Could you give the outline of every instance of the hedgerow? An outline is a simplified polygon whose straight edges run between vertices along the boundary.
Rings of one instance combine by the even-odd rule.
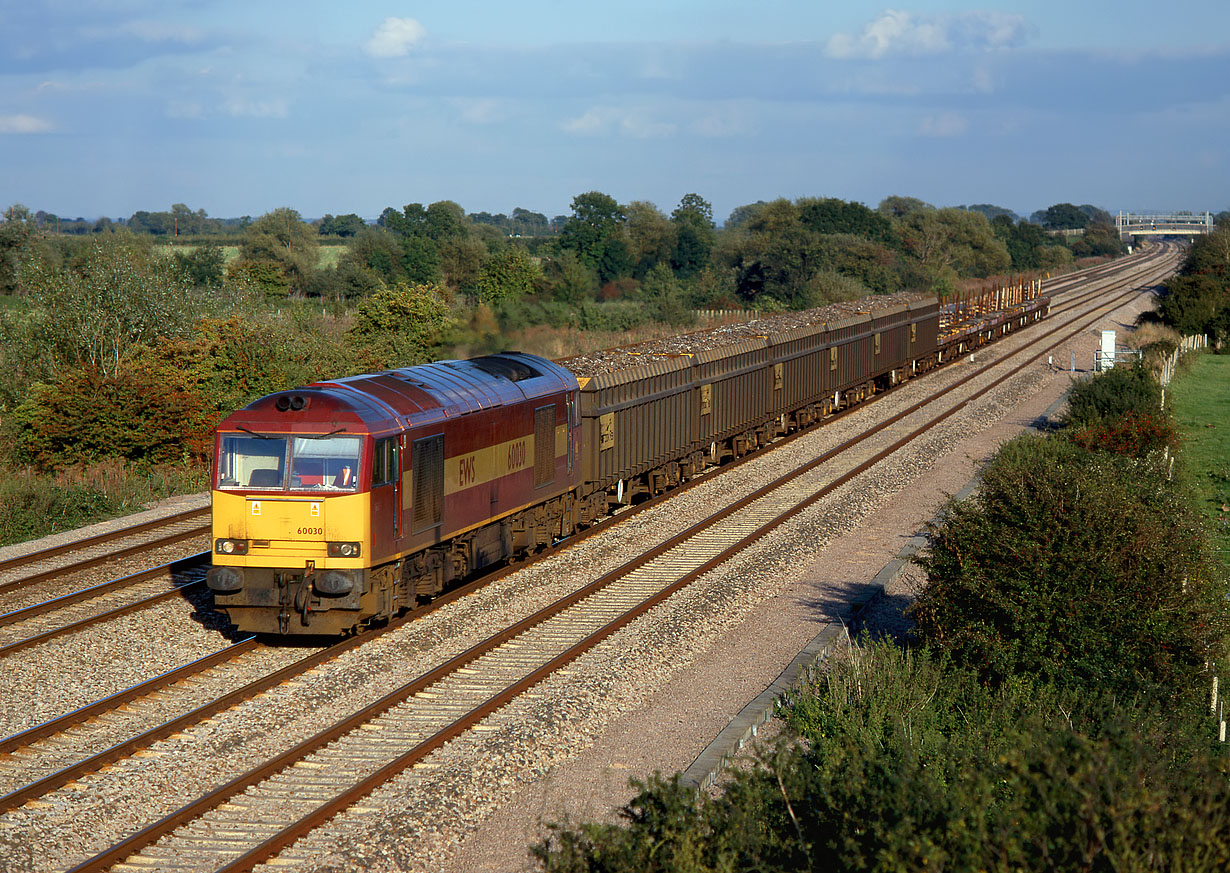
[[[1130,696],[1144,686],[1166,695],[1179,695],[1195,687],[1208,659],[1217,655],[1230,627],[1224,585],[1209,554],[1200,521],[1160,460],[1088,451],[1068,441],[1028,435],[1005,444],[985,470],[979,492],[968,501],[948,505],[943,521],[929,526],[930,548],[921,561],[930,583],[912,609],[922,643],[939,648],[992,683],[1021,675]]]
[[[1145,367],[1137,363],[1129,366],[1119,366],[1101,373],[1095,378],[1077,382],[1071,388],[1068,398],[1068,408],[1063,418],[1066,427],[1080,427],[1117,419],[1129,412],[1142,416],[1158,416],[1161,411],[1161,388]]]
[[[797,734],[757,754],[750,769],[734,773],[718,796],[701,795],[661,776],[639,784],[619,823],[555,827],[532,851],[543,869],[552,873],[659,871],[702,873],[741,870],[880,871],[884,873],[1089,870],[1122,871],[1220,871],[1230,858],[1230,793],[1222,760],[1195,731],[1179,731],[1155,709],[1137,708],[1102,694],[1084,695],[1026,681],[989,688],[971,673],[926,653],[908,653],[892,643],[869,643],[858,657],[834,663],[814,691],[795,706],[790,721]]]

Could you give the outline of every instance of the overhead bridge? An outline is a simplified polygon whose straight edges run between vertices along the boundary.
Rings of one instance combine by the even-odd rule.
[[[1210,233],[1213,228],[1212,214],[1206,211],[1202,214],[1184,212],[1168,214],[1137,214],[1120,212],[1116,219],[1116,223],[1121,239],[1128,240],[1133,236],[1201,235]]]

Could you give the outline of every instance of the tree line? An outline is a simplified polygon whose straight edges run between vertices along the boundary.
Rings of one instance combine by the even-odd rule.
[[[573,199],[571,215],[551,217],[518,207],[511,214],[467,213],[453,201],[387,207],[372,225],[353,213],[306,221],[292,208],[277,209],[259,218],[216,219],[180,203],[163,212],[138,211],[127,219],[67,220],[15,204],[0,223],[0,294],[19,292],[17,264],[28,240],[53,234],[95,236],[122,229],[160,241],[192,241],[196,247],[183,255],[192,283],[219,286],[229,265],[217,249],[240,245],[244,256],[235,269],[271,292],[344,299],[363,297],[380,282],[439,282],[476,297],[507,297],[531,278],[553,298],[571,302],[601,294],[606,300],[634,296],[655,267],[667,268],[693,297],[724,297],[734,306],[766,293],[765,304],[784,306],[807,305],[817,293],[804,291],[806,284],[841,287],[840,275],[873,292],[923,285],[941,288],[958,278],[1051,267],[1064,260],[1068,251],[1077,257],[1113,251],[1108,213],[1090,205],[1057,204],[1025,221],[1009,210],[986,203],[940,210],[912,198],[890,197],[873,210],[861,204],[822,198],[760,202],[736,208],[720,228],[707,201],[689,193],[668,217],[648,201],[621,204],[602,192],[588,192]],[[318,270],[314,248],[324,241],[346,244],[346,256],[330,270]],[[506,248],[517,248],[545,267],[542,275],[511,274]],[[1043,235],[1057,228],[1082,228],[1087,236],[1066,248]],[[493,275],[480,276],[484,261],[501,255]],[[666,274],[660,269],[650,284],[660,294]],[[513,286],[496,286],[505,277]]]

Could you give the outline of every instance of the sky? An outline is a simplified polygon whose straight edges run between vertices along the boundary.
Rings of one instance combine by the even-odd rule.
[[[709,200],[719,225],[737,206],[780,197],[835,197],[875,205],[890,195],[913,196],[938,206],[990,203],[1027,215],[1058,202],[1091,203],[1109,211],[1230,210],[1230,4],[1223,0],[1035,0],[960,2],[917,0],[886,6],[831,0],[621,0],[617,3],[536,0],[502,3],[456,0],[313,2],[309,0],[0,0],[0,209],[16,203],[66,217],[124,217],[181,203],[217,218],[253,216],[289,206],[306,218],[355,213],[372,220],[386,207],[453,199],[468,212],[569,214],[576,195],[598,190],[623,202],[650,201],[669,214],[688,192]]]

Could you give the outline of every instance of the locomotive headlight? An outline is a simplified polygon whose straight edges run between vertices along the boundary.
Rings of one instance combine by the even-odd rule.
[[[356,542],[332,542],[327,544],[327,554],[331,557],[340,557],[351,558],[360,556],[360,544]]]
[[[220,539],[215,540],[215,550],[217,554],[236,555],[244,555],[248,553],[248,541],[244,540]]]

